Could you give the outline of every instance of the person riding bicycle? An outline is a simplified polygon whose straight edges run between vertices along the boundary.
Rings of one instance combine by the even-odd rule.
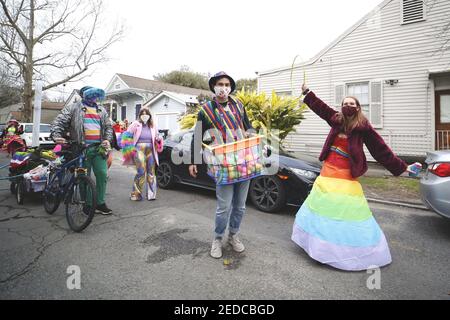
[[[102,89],[86,86],[79,90],[82,101],[76,102],[65,107],[55,119],[51,127],[51,138],[58,144],[64,144],[66,141],[62,135],[69,133],[71,139],[81,145],[89,145],[94,143],[101,142],[100,148],[90,148],[87,152],[85,164],[89,174],[93,169],[96,179],[97,203],[96,211],[104,215],[108,215],[112,213],[111,209],[106,206],[105,199],[107,180],[107,153],[111,148],[111,143],[113,140],[113,133],[112,124],[108,114],[104,107],[96,104],[105,98],[105,93]]]

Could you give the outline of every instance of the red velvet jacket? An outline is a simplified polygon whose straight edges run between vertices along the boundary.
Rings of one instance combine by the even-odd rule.
[[[357,127],[347,134],[348,138],[351,170],[352,176],[356,178],[363,175],[367,170],[367,161],[362,147],[364,142],[373,158],[381,164],[395,176],[401,175],[407,168],[407,164],[395,155],[380,136],[368,122],[362,127]],[[328,156],[331,147],[341,128],[341,122],[337,119],[338,112],[331,108],[310,91],[303,100],[308,105],[310,109],[327,122],[332,127],[326,140],[322,151],[319,160],[324,161]]]

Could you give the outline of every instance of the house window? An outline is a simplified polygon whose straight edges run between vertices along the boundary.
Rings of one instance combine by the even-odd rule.
[[[425,20],[425,4],[423,0],[402,0],[401,4],[402,14],[402,24],[406,24]]]
[[[118,120],[117,119],[117,105],[113,105],[111,109],[112,109],[111,119],[114,121]]]
[[[116,84],[115,87],[116,90],[119,90],[121,88],[120,84]]]
[[[356,97],[359,101],[360,102],[363,113],[368,117],[369,117],[369,83],[355,83],[351,84],[347,84],[347,96],[352,96]]]
[[[121,109],[121,119],[122,121],[126,119],[126,106],[122,106]]]
[[[383,91],[382,82],[378,80],[367,82],[361,82],[338,84],[335,87],[335,104],[340,107],[345,96],[353,96],[359,100],[362,111],[372,124],[374,128],[383,128]]]
[[[140,110],[141,110],[142,105],[140,104],[136,104],[136,108],[135,115],[136,120],[138,119]]]

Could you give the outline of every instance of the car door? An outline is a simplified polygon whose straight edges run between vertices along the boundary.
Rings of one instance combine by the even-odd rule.
[[[167,160],[170,164],[173,170],[173,174],[179,177],[184,170],[183,168],[183,164],[176,161],[178,157],[175,156],[180,150],[179,146],[183,136],[183,133],[172,135],[165,140],[165,144],[163,153],[160,157],[160,161]]]
[[[194,132],[190,131],[184,134],[180,142],[173,152],[177,156],[183,158],[183,164],[179,165],[179,177],[184,181],[195,184],[205,186],[209,186],[214,185],[213,181],[207,174],[207,168],[204,163],[197,165],[198,173],[196,178],[191,177],[189,173],[189,168],[191,156],[191,142],[193,137],[193,133]]]
[[[192,137],[192,132],[186,132],[179,137],[178,142],[174,144],[172,149],[171,156],[171,161],[174,165],[174,172],[180,179],[184,181],[189,181],[193,179],[189,176],[190,154],[190,149],[191,145],[190,145]]]

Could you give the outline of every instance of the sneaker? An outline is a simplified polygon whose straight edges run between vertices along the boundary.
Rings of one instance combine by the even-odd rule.
[[[108,215],[112,214],[112,210],[107,207],[106,204],[101,204],[103,205],[98,205],[96,208],[96,212],[101,214],[104,215]]]
[[[222,241],[219,239],[215,239],[212,244],[212,246],[210,254],[212,257],[218,259],[222,257]]]
[[[229,244],[231,245],[234,251],[240,253],[244,251],[245,249],[244,245],[242,243],[239,239],[237,235],[230,235],[228,239]]]

